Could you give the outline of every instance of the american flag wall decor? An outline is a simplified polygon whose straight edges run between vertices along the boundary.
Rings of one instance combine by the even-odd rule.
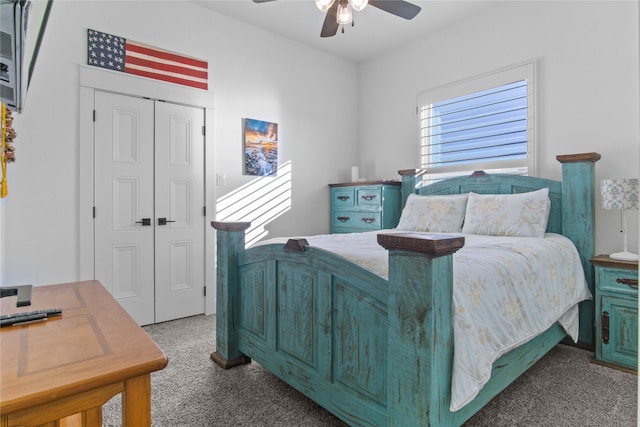
[[[88,29],[88,65],[145,77],[206,90],[208,89],[208,62],[203,60],[175,53],[109,34]]]

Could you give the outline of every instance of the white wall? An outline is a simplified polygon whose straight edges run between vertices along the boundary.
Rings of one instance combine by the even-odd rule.
[[[242,175],[241,118],[250,117],[280,123],[280,162],[293,162],[292,209],[266,227],[271,236],[328,232],[329,228],[329,201],[327,184],[349,179],[350,166],[357,163],[366,178],[394,178],[398,169],[417,167],[417,120],[415,114],[416,95],[423,90],[533,58],[538,61],[538,139],[541,176],[559,180],[561,171],[555,155],[596,151],[604,157],[596,165],[597,179],[639,176],[638,6],[636,2],[510,2],[358,66],[185,2],[165,1],[55,1],[28,97],[25,112],[15,119],[17,162],[9,166],[9,197],[0,201],[0,285],[23,283],[43,284],[79,280],[79,146],[88,142],[79,139],[79,67],[86,62],[86,28],[91,28],[209,60],[210,90],[216,95],[215,162],[207,165],[208,173],[225,173],[226,186],[207,189],[220,198],[252,181]],[[621,240],[617,232],[618,215],[598,208],[596,250],[603,253],[620,250]],[[629,216],[631,250],[638,251],[638,215]],[[326,75],[340,75],[345,86],[337,90],[335,80],[323,80]]]
[[[638,3],[629,1],[539,2],[508,2],[388,54],[373,59],[359,66],[360,164],[368,178],[392,178],[398,170],[418,167],[416,96],[421,91],[532,59],[537,61],[538,142],[539,176],[561,180],[561,169],[555,155],[597,151],[603,157],[596,165],[596,179],[639,177],[639,58]],[[622,250],[622,239],[619,233],[619,212],[601,210],[598,191],[596,213],[596,253],[609,253]],[[638,211],[629,211],[629,250],[638,251]]]
[[[79,67],[87,62],[86,31],[90,28],[208,60],[210,92],[215,93],[215,162],[207,165],[207,174],[225,174],[225,186],[206,189],[218,198],[252,181],[251,177],[242,176],[241,118],[247,117],[279,123],[279,162],[292,164],[291,209],[268,225],[269,236],[329,232],[329,193],[327,184],[347,179],[351,165],[357,162],[357,104],[356,65],[182,1],[79,1],[55,0],[23,113],[15,118],[17,162],[8,167],[10,195],[0,202],[2,251],[0,284],[48,284],[80,279],[79,250],[79,145],[92,142],[79,139]],[[339,75],[345,87],[337,87],[339,81],[323,79],[328,75]],[[207,225],[215,211],[209,207]],[[340,103],[336,102],[335,93],[341,93]]]

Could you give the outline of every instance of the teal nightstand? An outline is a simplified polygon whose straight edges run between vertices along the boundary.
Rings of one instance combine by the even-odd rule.
[[[365,181],[367,182],[329,184],[331,191],[331,233],[344,233],[368,231],[393,228],[397,226],[400,217],[401,207],[401,183],[397,181]]]
[[[638,349],[638,262],[623,261],[611,259],[606,255],[599,255],[589,260],[595,267],[595,315],[596,323],[595,362],[637,371]]]

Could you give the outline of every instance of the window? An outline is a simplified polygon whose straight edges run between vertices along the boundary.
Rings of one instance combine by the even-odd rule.
[[[418,97],[418,111],[420,130],[420,168],[427,170],[424,179],[427,183],[454,176],[465,175],[477,170],[496,173],[535,174],[535,140],[534,63],[532,62],[423,92]]]

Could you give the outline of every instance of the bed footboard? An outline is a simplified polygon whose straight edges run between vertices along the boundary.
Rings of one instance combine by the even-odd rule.
[[[210,357],[224,369],[254,360],[277,376],[350,424],[373,426],[423,425],[442,426],[454,424],[449,411],[453,349],[453,332],[451,322],[453,302],[452,254],[464,245],[464,237],[380,234],[377,241],[389,251],[389,277],[388,281],[337,256],[297,241],[284,245],[272,245],[244,250],[244,231],[249,224],[212,222],[218,238],[216,350]]]

